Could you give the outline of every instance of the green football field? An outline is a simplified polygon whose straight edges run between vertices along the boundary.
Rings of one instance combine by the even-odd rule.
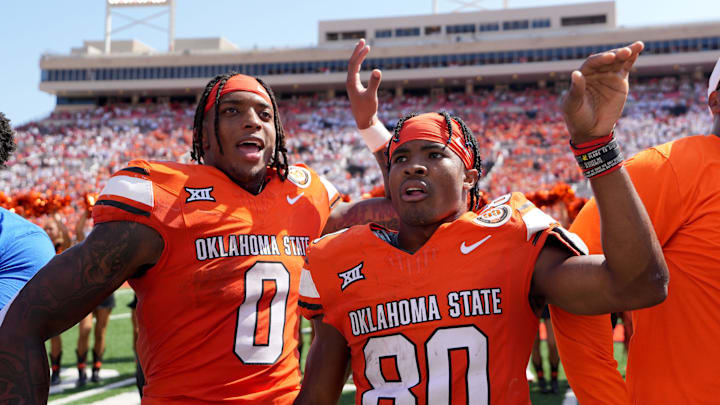
[[[74,388],[74,381],[77,377],[75,353],[77,337],[77,327],[71,328],[62,335],[63,351],[62,366],[63,370],[64,390],[60,393],[50,395],[49,405],[68,405],[91,404],[102,401],[104,405],[110,402],[112,397],[127,398],[127,393],[135,391],[134,377],[135,367],[134,356],[132,348],[132,329],[130,317],[130,311],[127,305],[133,298],[131,289],[122,289],[115,293],[117,304],[112,313],[107,334],[107,347],[103,365],[106,373],[111,376],[98,383],[88,383],[84,388]],[[532,403],[541,405],[562,404],[565,399],[568,385],[561,367],[560,374],[560,392],[556,394],[541,394],[535,382],[530,384],[530,391]],[[615,343],[616,355],[621,370],[624,374],[626,360],[621,344]],[[338,404],[354,404],[354,392],[346,391]],[[541,342],[541,351],[546,352],[546,344]],[[550,376],[549,367],[546,365],[545,375]],[[309,335],[304,335],[305,342],[309,341]],[[91,354],[88,358],[88,368],[91,363]],[[49,342],[47,346],[49,352]]]

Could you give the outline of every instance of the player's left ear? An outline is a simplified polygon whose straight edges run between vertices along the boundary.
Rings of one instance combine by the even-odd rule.
[[[468,192],[477,182],[479,178],[478,170],[473,168],[468,170],[466,169],[464,174],[463,181],[463,189]]]

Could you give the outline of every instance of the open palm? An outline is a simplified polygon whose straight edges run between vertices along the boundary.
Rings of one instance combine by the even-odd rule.
[[[616,121],[620,118],[627,96],[629,89],[628,79],[629,73],[639,54],[644,48],[643,43],[638,41],[626,47],[589,56],[579,70],[572,73],[570,90],[563,101],[562,108],[568,130],[574,143],[581,143],[597,137],[607,136],[612,130]]]
[[[346,82],[346,87],[351,106],[351,109],[358,128],[363,129],[370,127],[377,113],[378,105],[378,100],[377,91],[380,84],[382,74],[380,70],[375,69],[371,72],[371,76],[366,89],[360,80],[360,71],[362,63],[370,51],[370,47],[366,44],[363,38],[357,44],[348,62],[348,66]]]

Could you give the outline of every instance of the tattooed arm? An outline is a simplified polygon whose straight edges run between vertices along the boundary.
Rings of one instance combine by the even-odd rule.
[[[390,229],[398,229],[399,220],[388,198],[372,198],[350,203],[341,203],[333,210],[323,231],[323,235],[329,233],[352,226],[373,222],[384,226]]]
[[[391,229],[397,230],[399,225],[399,220],[395,211],[391,204],[390,199],[386,197],[381,197],[355,201],[350,203],[340,203],[334,208],[322,233],[325,234],[334,232],[338,230],[352,226],[373,222]],[[387,159],[384,149],[373,154],[382,172],[385,191],[385,195],[388,196],[388,170]]]
[[[0,403],[46,404],[48,396],[49,372],[44,344],[45,340],[62,332],[79,321],[128,278],[154,265],[162,254],[164,243],[161,235],[148,226],[131,222],[110,222],[97,225],[84,242],[55,257],[27,284],[7,307],[5,316],[0,311]]]
[[[378,106],[378,90],[381,80],[382,74],[379,69],[373,69],[367,87],[363,85],[360,79],[360,71],[363,62],[370,51],[369,47],[362,38],[357,44],[348,62],[348,70],[346,80],[346,88],[351,106],[351,110],[359,130],[382,124],[377,116]],[[399,221],[395,212],[387,198],[374,198],[346,204],[341,204],[333,210],[322,234],[330,233],[350,226],[374,222],[392,229],[397,229]],[[388,183],[388,168],[385,146],[378,149],[368,144],[366,139],[366,143],[371,150],[382,173],[385,191],[385,196],[389,195],[387,187]],[[385,135],[390,139],[390,132]]]

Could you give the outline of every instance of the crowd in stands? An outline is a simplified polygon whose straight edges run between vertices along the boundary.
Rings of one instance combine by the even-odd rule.
[[[74,207],[64,209],[66,220],[72,224],[84,209],[81,204],[86,193],[99,192],[110,175],[131,159],[167,160],[188,162],[195,106],[184,104],[142,104],[105,106],[78,112],[55,112],[48,117],[16,128],[18,148],[7,169],[0,172],[0,189],[9,195],[37,191],[71,197]],[[445,110],[461,116],[478,138],[486,176],[482,179],[481,188],[491,196],[498,196],[512,190],[532,191],[562,182],[577,186],[580,196],[589,192],[567,146],[567,137],[559,106],[560,93],[550,89],[505,90],[478,90],[474,94],[452,93],[440,96],[381,96],[379,118],[390,127],[405,113]],[[340,97],[331,99],[305,97],[279,101],[279,107],[287,136],[290,163],[303,162],[331,180],[341,192],[353,199],[361,197],[383,182],[376,163],[357,133],[348,100]],[[710,127],[710,116],[707,112],[705,80],[667,78],[645,79],[632,85],[624,116],[617,125],[616,132],[627,157],[644,148],[690,134],[705,133]]]

